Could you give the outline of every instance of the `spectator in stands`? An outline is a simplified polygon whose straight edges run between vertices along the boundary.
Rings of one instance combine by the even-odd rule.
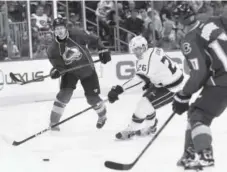
[[[88,9],[92,9],[90,10],[86,10],[86,16],[87,20],[92,21],[90,22],[96,23],[96,18],[97,18],[95,14],[94,16],[93,10],[95,11],[97,8],[97,4],[100,2],[98,1],[85,1],[85,4]],[[92,30],[93,27],[94,26],[89,23],[87,23],[87,28],[89,31]]]
[[[137,10],[133,10],[131,11],[131,15],[130,17],[126,19],[125,24],[125,28],[131,32],[137,35],[138,35],[142,34],[143,30],[144,26],[143,28],[143,22],[144,24],[143,20],[137,17],[138,16],[138,12]],[[134,36],[133,34],[129,33],[128,32],[127,39],[129,42]]]
[[[148,41],[149,45],[156,46],[158,46],[158,44],[157,44],[161,37],[162,31],[162,23],[160,18],[158,12],[150,8],[146,11],[144,10],[146,9],[141,10],[141,16],[144,22],[144,28],[143,35]]]
[[[171,20],[171,15],[170,11],[164,8],[160,11],[160,15],[163,27],[162,34],[161,44],[162,48],[167,49],[172,49],[176,48],[176,44],[175,39],[176,38],[175,33],[175,28],[174,30],[175,26],[174,21]]]
[[[44,10],[44,13],[49,17],[53,16],[52,15],[52,9],[53,9],[52,5],[52,1],[40,0],[39,5],[43,6]]]
[[[160,39],[162,34],[162,24],[161,19],[158,12],[155,10],[151,8],[150,7],[147,11],[148,17],[150,17],[152,23],[150,23],[150,24],[157,33],[158,39]]]
[[[25,2],[9,1],[7,3],[8,10],[8,14],[9,22],[21,22],[25,20],[25,18],[26,14],[25,16],[26,11],[25,6]]]
[[[46,31],[50,30],[50,24],[51,20],[50,19],[44,12],[44,7],[42,5],[38,5],[36,8],[36,12],[32,14],[31,18],[32,17],[36,19],[36,24],[37,28],[41,31]]]
[[[73,27],[81,27],[80,16],[77,12],[77,14],[73,13],[70,13],[70,14],[69,18],[70,16],[69,20]]]
[[[33,53],[35,53],[37,51],[39,42],[39,29],[37,25],[36,26],[37,20],[33,15],[31,18],[31,26],[32,32],[31,30],[32,35],[32,39]],[[27,35],[23,37],[23,41],[26,41],[26,38],[28,41]],[[24,48],[25,50],[25,47]]]
[[[143,21],[143,26],[144,30],[143,31],[143,35],[147,40],[149,45],[153,45],[153,43],[154,39],[152,38],[158,39],[158,34],[156,30],[156,33],[153,29],[152,23],[152,19],[148,16],[146,9],[140,9],[140,16]],[[155,34],[155,37],[153,37],[153,34]]]
[[[12,39],[9,39],[8,41],[8,45],[6,47],[8,50],[8,57],[12,59],[19,59],[20,57],[20,53],[18,48],[16,44],[14,43]]]
[[[214,12],[213,8],[210,6],[210,2],[206,1],[208,2],[202,1],[193,1],[192,2],[191,1],[193,8],[197,14],[196,16],[198,20],[203,21],[201,22],[206,22],[212,15],[213,17],[213,12]]]
[[[96,16],[97,16],[100,28],[100,31],[99,31],[101,39],[108,40],[110,42],[112,42],[114,38],[113,31],[114,30],[110,28],[116,25],[115,18],[115,2],[111,0],[101,0],[98,4],[96,11]]]
[[[7,57],[8,59],[8,55],[7,44],[6,39],[2,36],[0,38],[0,61],[2,61],[6,60]]]
[[[51,33],[46,33],[45,35],[41,35],[39,38],[38,43],[37,50],[34,54],[34,58],[37,59],[41,59],[49,57],[47,56],[47,52],[46,50],[49,44],[50,45],[51,43],[53,38]]]
[[[223,1],[222,4],[223,8],[222,9],[222,14],[220,15],[225,16],[227,17],[227,2],[225,1]]]
[[[128,5],[129,11],[132,11],[136,9],[136,3],[134,1],[130,1],[130,0],[128,1]]]
[[[211,7],[213,10],[213,14],[212,15],[214,16],[218,16],[222,14],[223,8],[223,3],[221,3],[225,1],[209,1],[211,2],[207,1],[209,2],[204,1],[204,3],[209,3],[207,5]]]
[[[21,53],[21,57],[29,57],[29,42],[28,33],[26,32],[24,32],[22,38]],[[33,47],[35,47],[34,44],[35,44],[33,41]]]

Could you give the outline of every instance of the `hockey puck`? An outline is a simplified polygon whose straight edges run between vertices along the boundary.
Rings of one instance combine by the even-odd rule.
[[[42,160],[46,162],[50,161],[50,159],[46,158]]]

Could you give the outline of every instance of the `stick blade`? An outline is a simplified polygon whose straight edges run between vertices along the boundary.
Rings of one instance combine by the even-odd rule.
[[[13,141],[12,145],[15,146],[17,146],[21,144],[20,142],[14,141]]]
[[[135,164],[123,164],[110,161],[107,161],[104,163],[106,167],[111,169],[118,170],[130,170],[133,166]]]

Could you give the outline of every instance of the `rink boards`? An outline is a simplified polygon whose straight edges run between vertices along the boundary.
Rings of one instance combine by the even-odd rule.
[[[18,76],[16,77],[22,78],[26,81],[40,77],[49,74],[50,68],[51,70],[51,65],[47,59],[42,60],[21,61],[11,62],[5,62],[1,63],[0,72],[0,105],[16,104],[21,103],[33,102],[40,101],[53,100],[57,92],[58,92],[60,80],[53,80],[49,78],[25,85],[18,85],[9,77],[9,73],[12,72]],[[98,63],[95,65],[100,81],[101,90],[103,95],[105,96],[109,89],[114,85],[123,83],[134,75],[135,71],[135,63],[136,58],[131,54],[122,54],[118,55],[112,55],[112,61],[105,65]],[[183,61],[184,58],[181,52],[177,51],[175,52],[168,52],[167,54],[175,61],[180,64],[186,73],[189,71],[184,67]],[[74,97],[82,97],[84,93],[80,84],[78,84],[77,88],[74,94]],[[99,58],[98,57],[94,57],[94,60]],[[134,92],[134,90],[130,92]]]

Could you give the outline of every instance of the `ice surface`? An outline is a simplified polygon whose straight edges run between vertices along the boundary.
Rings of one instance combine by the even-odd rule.
[[[99,130],[95,127],[97,119],[96,113],[92,110],[78,116],[62,125],[60,133],[48,132],[17,147],[14,147],[6,143],[1,136],[5,135],[16,140],[21,140],[47,127],[49,122],[49,116],[53,102],[43,102],[3,107],[0,108],[0,171],[3,172],[110,172],[114,171],[104,167],[104,162],[108,160],[126,163],[131,163],[149,141],[151,137],[135,138],[129,141],[115,141],[115,134],[126,127],[135,108],[140,95],[125,95],[120,97],[120,100],[114,104],[107,104],[108,112],[108,120],[103,129]],[[183,170],[175,166],[177,159],[182,155],[184,140],[184,131],[186,127],[186,116],[175,116],[168,126],[135,166],[130,172],[181,172]],[[226,147],[227,143],[227,113],[225,112],[221,117],[214,121],[212,128],[214,139],[214,147],[216,162],[216,167],[211,170],[213,172],[227,172],[227,166],[226,161],[227,151]],[[74,99],[68,105],[64,115],[64,118],[80,111],[88,107],[85,99]],[[169,104],[158,111],[159,127],[172,112]],[[45,158],[50,158],[49,163],[41,160]]]

